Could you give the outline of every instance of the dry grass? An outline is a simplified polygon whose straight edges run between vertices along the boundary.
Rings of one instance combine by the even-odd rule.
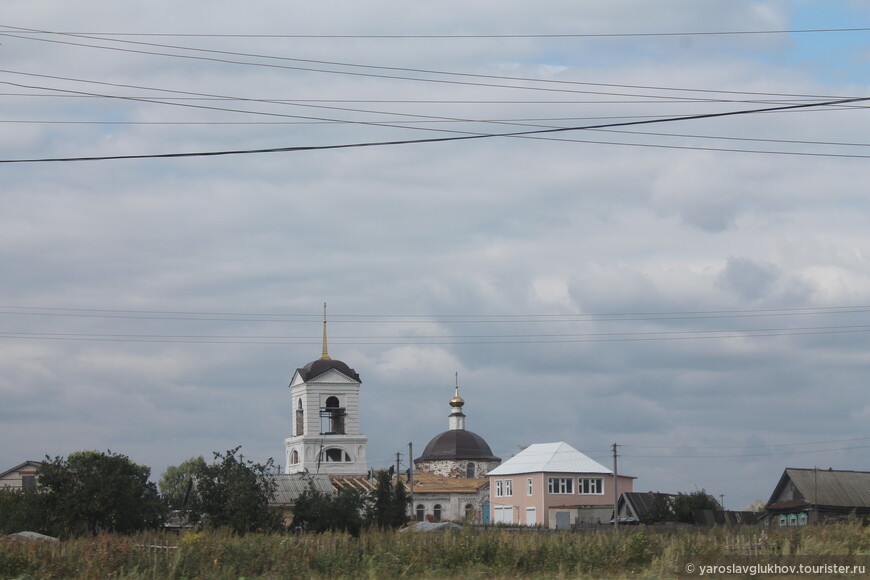
[[[101,536],[54,543],[19,541],[0,541],[0,578],[129,579],[160,578],[186,579],[297,578],[331,580],[397,578],[445,579],[460,576],[474,580],[509,578],[561,579],[574,578],[673,578],[681,558],[713,558],[731,555],[749,555],[761,559],[787,555],[870,555],[870,529],[854,522],[768,533],[760,529],[667,531],[651,529],[627,529],[618,534],[602,532],[581,533],[492,530],[437,534],[371,532],[356,538],[341,534],[235,535],[223,532],[190,532],[180,535]]]

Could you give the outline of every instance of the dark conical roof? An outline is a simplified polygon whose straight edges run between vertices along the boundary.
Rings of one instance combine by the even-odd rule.
[[[456,459],[501,460],[494,456],[489,446],[483,438],[473,432],[463,429],[453,429],[444,432],[433,438],[426,447],[422,455],[416,461],[425,460],[449,460]]]
[[[321,358],[308,363],[304,367],[297,369],[303,381],[307,381],[323,374],[330,370],[334,369],[358,382],[361,382],[360,377],[355,370],[342,361],[328,358]]]

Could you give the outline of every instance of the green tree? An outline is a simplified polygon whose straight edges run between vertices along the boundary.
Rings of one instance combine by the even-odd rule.
[[[24,531],[33,531],[53,536],[56,532],[49,525],[42,495],[34,489],[22,490],[15,490],[7,488],[0,488],[0,534],[9,534]]]
[[[340,531],[349,533],[354,536],[358,536],[364,525],[363,515],[366,510],[366,494],[358,490],[347,488],[331,493],[322,492],[315,489],[313,483],[295,501],[293,527],[304,532],[322,533],[330,531]]]
[[[189,458],[177,466],[169,466],[159,480],[158,487],[161,495],[170,509],[180,509],[185,507],[185,500],[190,501],[193,479],[205,469],[206,463],[202,456]]]
[[[56,534],[65,536],[85,533],[112,532],[126,533],[160,526],[165,516],[165,510],[154,484],[148,481],[150,474],[150,467],[137,465],[124,455],[97,451],[81,451],[70,454],[66,459],[59,457],[52,459],[47,457],[39,473],[36,490],[41,497],[39,503],[44,509],[48,527]]]
[[[718,502],[703,489],[688,493],[679,493],[674,499],[672,504],[674,515],[674,521],[688,523],[695,523],[694,510],[719,510],[721,507]]]
[[[271,458],[263,465],[237,456],[240,446],[223,454],[214,451],[214,463],[201,467],[196,479],[196,492],[192,500],[191,508],[195,518],[201,518],[204,524],[214,528],[227,527],[240,534],[259,530],[268,531],[280,529],[282,524],[280,513],[269,505],[269,501],[273,496],[277,485],[271,474],[274,464]]]
[[[380,471],[377,475],[377,484],[369,500],[367,519],[369,525],[384,529],[401,527],[407,523],[408,519],[407,510],[409,501],[404,486],[397,480],[394,486],[392,479],[387,471]]]

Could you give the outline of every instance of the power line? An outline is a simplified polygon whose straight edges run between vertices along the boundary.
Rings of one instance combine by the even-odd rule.
[[[343,345],[409,345],[420,346],[469,344],[484,345],[537,344],[676,341],[818,335],[847,334],[870,332],[870,324],[823,327],[713,330],[554,334],[461,335],[387,336],[335,336],[332,343]],[[270,344],[279,345],[318,344],[318,337],[289,337],[206,335],[170,335],[74,333],[21,332],[0,330],[0,338],[61,341],[98,342],[124,342],[210,344]]]
[[[642,37],[718,36],[761,35],[836,33],[868,32],[870,28],[859,27],[837,28],[746,30],[716,31],[648,32],[584,33],[531,33],[509,34],[254,34],[232,33],[168,33],[85,31],[62,31],[50,32],[11,26],[1,26],[5,28],[26,31],[36,34],[58,34],[127,37],[166,37],[211,38],[286,39],[446,39],[518,39],[601,38]]]
[[[762,444],[742,445],[724,446],[720,445],[714,446],[657,446],[643,445],[621,444],[621,446],[631,448],[662,449],[669,449],[685,451],[695,449],[734,449],[757,448],[784,447],[809,446],[838,443],[870,440],[870,437],[858,437],[856,438],[839,439],[794,443],[796,442],[773,444]]]
[[[530,339],[600,337],[630,337],[647,336],[654,337],[683,336],[689,338],[697,338],[689,335],[740,334],[776,333],[793,334],[812,332],[870,331],[870,324],[814,327],[747,328],[737,329],[712,329],[669,331],[641,331],[531,334],[441,335],[434,334],[416,335],[350,335],[332,334],[329,340],[334,341],[399,339],[410,344],[426,344],[431,340],[478,339],[504,339],[521,338]],[[76,338],[83,337],[109,340],[118,339],[180,339],[243,340],[298,340],[305,344],[323,339],[319,336],[252,335],[188,335],[154,334],[70,333],[0,331],[1,334],[40,338]],[[342,344],[352,344],[348,342],[338,342]]]
[[[334,322],[365,322],[369,323],[400,322],[416,323],[429,321],[452,322],[549,322],[554,321],[573,322],[631,321],[694,320],[702,319],[849,314],[870,312],[870,305],[857,305],[784,308],[776,309],[742,309],[718,310],[602,312],[579,314],[533,314],[529,313],[499,314],[435,314],[383,313],[364,314],[358,313],[331,313],[330,320]],[[160,310],[106,309],[8,305],[0,305],[0,314],[18,314],[22,315],[160,319],[165,320],[196,320],[262,322],[276,321],[285,322],[292,318],[298,321],[322,321],[322,314],[312,314],[260,312]],[[238,318],[209,318],[216,316]],[[5,309],[12,312],[1,312]]]
[[[470,134],[455,136],[389,141],[353,143],[315,146],[300,146],[196,152],[152,154],[52,158],[12,159],[0,160],[2,164],[21,163],[99,161],[130,159],[156,159],[198,157],[285,152],[293,152],[418,144],[480,139],[499,137],[523,137],[539,135],[547,135],[562,132],[630,126],[679,121],[696,120],[742,115],[802,109],[812,107],[829,106],[869,101],[869,96],[814,103],[691,115],[687,116],[570,127],[564,127],[504,133]],[[826,154],[837,157],[867,157],[869,156]],[[802,153],[792,153],[798,156]]]
[[[691,455],[679,455],[665,454],[655,455],[651,454],[647,455],[634,455],[628,454],[622,456],[629,458],[660,458],[683,459],[706,458],[737,458],[756,457],[779,456],[790,455],[795,452],[776,451],[778,452],[727,454]],[[811,450],[800,450],[800,454],[827,453],[845,451],[860,449],[869,449],[870,445],[864,445],[862,446],[855,446],[834,448]]]
[[[715,93],[733,95],[798,98],[844,99],[843,95],[811,95],[803,94],[701,89],[693,88],[586,82],[557,79],[548,79],[460,72],[418,68],[363,64],[247,53],[206,49],[201,48],[130,41],[115,41],[123,43],[180,50],[283,61],[354,68],[446,76],[566,85],[695,93]],[[251,62],[243,62],[212,58],[120,48],[27,37],[0,32],[0,36],[79,46],[91,48],[200,60],[208,60],[230,64],[288,69],[331,74],[346,74],[354,76],[374,76],[379,78],[480,86],[495,88],[507,88],[529,90],[559,91],[559,89],[539,87],[527,87],[512,85],[500,85],[489,83],[472,83],[448,80],[361,73],[302,67],[292,67]],[[631,93],[620,93],[593,91],[565,90],[561,92],[574,92],[592,94],[603,94],[613,96],[642,96]],[[46,34],[65,35],[86,38],[90,37],[65,33],[55,33],[48,31],[32,31]],[[688,102],[696,100],[707,102],[710,98],[698,99],[690,97],[679,97]],[[648,98],[661,98],[660,94]]]

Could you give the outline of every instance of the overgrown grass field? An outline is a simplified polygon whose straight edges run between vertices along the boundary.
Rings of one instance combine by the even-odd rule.
[[[17,540],[0,540],[0,578],[127,579],[163,578],[182,579],[297,578],[304,579],[469,578],[473,579],[524,578],[549,579],[578,578],[675,578],[681,558],[713,559],[736,555],[750,555],[765,563],[784,555],[870,555],[870,529],[856,522],[769,532],[756,528],[665,531],[648,528],[578,533],[496,529],[428,534],[371,531],[356,538],[342,534],[235,535],[224,532],[189,532],[178,535],[106,535],[51,543]]]

